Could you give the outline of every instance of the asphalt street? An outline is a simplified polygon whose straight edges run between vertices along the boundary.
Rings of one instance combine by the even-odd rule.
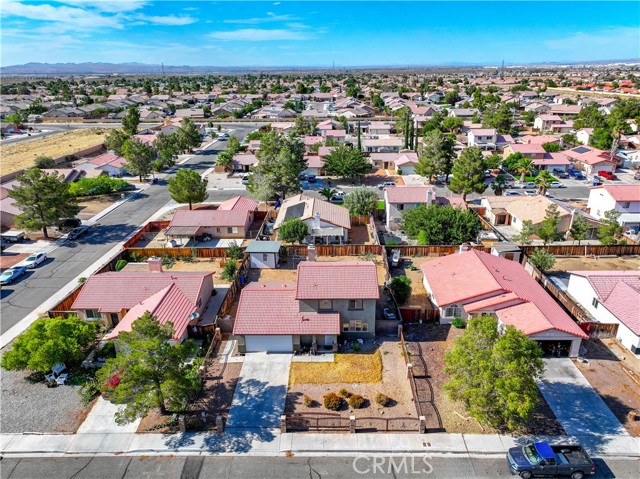
[[[150,217],[171,200],[165,181],[160,184],[152,185],[146,190],[117,208],[91,227],[87,234],[74,241],[68,241],[50,253],[47,262],[36,269],[29,271],[15,282],[1,290],[1,304],[0,333],[7,330],[37,308],[52,295],[80,274],[93,263],[103,257],[107,252],[137,229]],[[214,166],[216,155],[219,150],[226,148],[226,142],[217,141],[205,150],[196,151],[191,159],[175,169],[189,168],[201,173]],[[255,127],[233,124],[234,134],[242,140]]]
[[[191,456],[163,457],[74,457],[52,458],[4,458],[0,463],[1,479],[39,479],[46,477],[61,479],[134,479],[143,478],[200,479],[245,478],[292,479],[302,478],[317,479],[386,478],[399,479],[421,477],[448,478],[503,478],[512,477],[504,457],[471,458],[467,456],[431,457],[419,455],[396,456],[392,457],[377,454],[372,456],[346,457],[213,457]],[[640,462],[636,460],[595,459],[598,469],[595,475],[589,477],[596,479],[611,478],[624,479],[637,478],[640,471]]]

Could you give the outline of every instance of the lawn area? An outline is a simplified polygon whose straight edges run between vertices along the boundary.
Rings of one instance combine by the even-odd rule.
[[[4,174],[31,167],[35,158],[42,155],[57,158],[63,157],[103,143],[108,130],[97,128],[89,128],[66,131],[61,133],[39,138],[8,144],[0,145],[0,155],[2,159],[2,169]]]
[[[336,354],[334,363],[301,363],[293,362],[291,366],[289,384],[292,386],[298,384],[323,384],[346,383],[374,383],[382,381],[382,361],[379,349],[372,353]]]
[[[537,177],[529,175],[528,177],[527,175],[525,181],[528,182],[535,182],[535,181]],[[560,181],[555,176],[551,175],[551,177],[550,181]],[[513,175],[517,178],[519,178],[520,177],[516,174]]]

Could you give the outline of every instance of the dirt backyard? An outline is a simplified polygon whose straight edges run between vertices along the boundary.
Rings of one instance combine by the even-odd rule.
[[[640,270],[640,257],[636,256],[626,256],[624,257],[600,257],[596,258],[582,257],[556,257],[556,262],[550,273],[562,271],[602,271],[611,270],[615,271],[630,270]]]
[[[47,156],[57,159],[102,144],[106,136],[107,130],[95,128],[65,131],[61,133],[39,138],[8,144],[0,144],[0,155],[2,159],[2,169],[4,174],[31,167],[35,158],[39,156]]]
[[[640,414],[640,361],[627,350],[622,348],[614,339],[590,339],[582,343],[587,351],[584,357],[588,360],[588,364],[578,360],[574,362],[581,372],[602,398],[613,413],[632,436],[640,438],[640,420],[633,420],[629,414],[632,410]]]
[[[206,259],[196,259],[190,262],[181,260],[177,261],[170,267],[164,265],[163,268],[165,271],[176,272],[209,272],[213,273],[213,280],[215,285],[226,284],[231,284],[231,282],[221,277],[224,268],[220,264],[221,258],[213,258],[213,261]],[[132,272],[137,272],[148,271],[149,267],[146,262],[134,263],[129,262],[123,269],[123,271]]]
[[[464,333],[464,329],[458,329],[449,325],[430,324],[426,325],[408,327],[405,333],[408,349],[412,351],[411,342],[419,343],[428,369],[428,373],[433,390],[433,404],[441,420],[441,428],[444,432],[451,433],[492,434],[500,432],[489,426],[483,425],[474,419],[468,416],[464,404],[460,401],[453,401],[443,389],[450,376],[444,371],[444,356],[446,352],[453,348],[455,339]],[[531,426],[520,432],[524,434],[541,435],[563,435],[564,431],[556,419],[543,397],[539,394],[540,402],[530,422]],[[437,427],[428,417],[427,427]],[[427,407],[425,413],[437,414]],[[411,363],[417,362],[414,358]]]
[[[322,382],[320,370],[313,379],[313,383],[302,383],[295,375],[295,367],[302,368],[326,363],[293,363],[285,410],[289,413],[335,413],[322,406],[323,396],[331,392],[338,394],[344,389],[351,394],[359,394],[366,399],[365,406],[360,409],[351,408],[345,401],[338,413],[346,418],[351,415],[362,418],[376,416],[384,418],[416,418],[417,416],[408,379],[406,377],[406,367],[398,341],[384,341],[377,346],[371,343],[370,347],[376,348],[382,360],[382,380],[375,382],[363,382],[359,383],[349,382]],[[386,394],[392,400],[386,408],[375,402],[375,398],[378,393]],[[310,407],[304,404],[303,396],[307,396],[313,401]],[[370,354],[375,351],[367,351],[367,342],[359,355]]]

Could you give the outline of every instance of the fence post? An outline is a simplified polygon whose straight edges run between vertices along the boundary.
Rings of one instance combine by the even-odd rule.
[[[349,426],[349,430],[350,434],[355,434],[356,432],[356,420],[355,416],[350,416],[349,419],[350,423]]]
[[[224,431],[224,419],[222,415],[218,414],[216,417],[215,424],[216,422],[216,431],[219,433],[223,433]]]
[[[412,365],[413,364],[409,363],[407,365],[407,378],[411,379],[413,375],[412,370]]]
[[[421,416],[423,415],[419,416],[419,422],[418,433],[422,434],[423,433],[425,432],[426,428],[426,420],[425,416]]]
[[[286,415],[282,414],[281,416],[280,414],[280,427],[281,433],[285,433],[287,432]]]
[[[397,328],[397,337],[401,337],[402,335],[403,325],[401,324],[399,324]]]

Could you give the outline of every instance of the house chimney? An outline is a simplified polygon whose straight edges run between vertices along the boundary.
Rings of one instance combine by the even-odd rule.
[[[312,245],[309,245],[307,250],[308,252],[307,261],[316,261],[316,250],[315,245],[311,244]]]
[[[433,202],[433,190],[432,188],[428,188],[427,191],[426,201],[427,205],[431,205]]]
[[[148,260],[149,271],[153,272],[157,272],[161,273],[163,271],[162,268],[162,262],[161,258],[157,257],[150,257]]]
[[[464,244],[461,244],[459,247],[459,254],[460,254],[469,250],[469,249],[468,245]]]
[[[316,229],[320,229],[320,213],[318,212],[316,212],[314,218],[314,226],[312,226]]]

